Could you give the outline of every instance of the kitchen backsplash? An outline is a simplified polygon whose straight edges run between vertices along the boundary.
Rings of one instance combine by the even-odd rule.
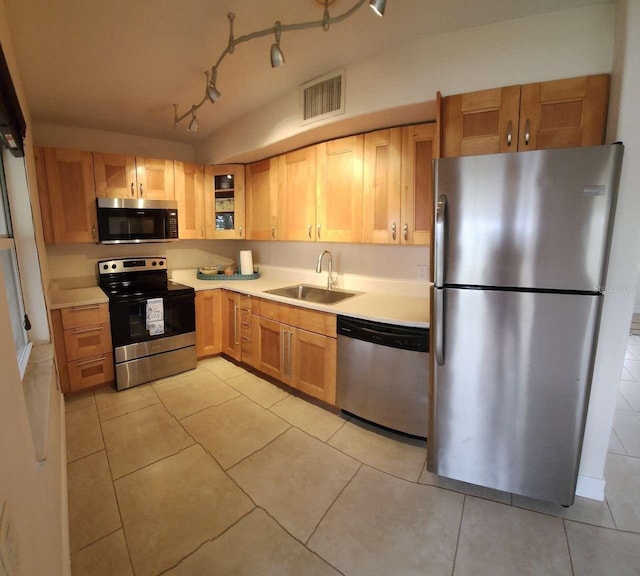
[[[231,261],[238,261],[240,250],[253,250],[253,263],[282,267],[315,270],[318,256],[325,249],[331,252],[333,259],[333,270],[339,274],[360,275],[393,279],[418,280],[421,272],[428,277],[429,253],[428,247],[325,243],[195,240],[185,240],[174,243],[107,245],[81,244],[49,245],[47,249],[51,280],[67,279],[72,283],[86,285],[96,281],[96,265],[99,260],[122,257],[151,256],[163,256],[167,258],[169,269],[184,269],[213,264],[225,264]],[[327,269],[324,261],[323,270]]]

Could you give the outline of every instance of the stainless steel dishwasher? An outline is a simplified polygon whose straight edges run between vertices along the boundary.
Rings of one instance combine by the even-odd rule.
[[[337,404],[343,410],[377,424],[415,436],[426,437],[428,428],[429,356],[429,329],[402,326],[338,316],[337,323]]]

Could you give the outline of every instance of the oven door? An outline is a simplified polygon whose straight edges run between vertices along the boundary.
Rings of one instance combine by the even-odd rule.
[[[98,223],[100,243],[106,244],[154,242],[171,240],[169,230],[169,224],[173,219],[166,208],[140,208],[118,207],[104,207],[98,206]]]
[[[186,294],[173,295],[163,297],[164,324],[164,333],[159,335],[151,335],[147,322],[147,297],[139,297],[124,300],[110,301],[111,330],[114,349],[139,343],[153,341],[195,333],[195,294],[191,292]]]

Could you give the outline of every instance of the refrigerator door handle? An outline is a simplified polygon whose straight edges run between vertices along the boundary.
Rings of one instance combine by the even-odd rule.
[[[439,195],[436,209],[435,230],[435,270],[434,283],[437,288],[442,288],[444,284],[445,249],[445,228],[447,204],[447,196],[443,194]]]
[[[437,365],[443,366],[445,362],[444,343],[444,300],[445,296],[443,290],[434,289],[433,294],[434,299],[435,323],[435,357]]]

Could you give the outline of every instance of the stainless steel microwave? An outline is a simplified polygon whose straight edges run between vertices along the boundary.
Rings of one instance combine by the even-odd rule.
[[[97,198],[97,213],[99,237],[99,243],[108,244],[158,242],[178,241],[178,210],[176,201],[168,201],[133,199],[107,198]]]

